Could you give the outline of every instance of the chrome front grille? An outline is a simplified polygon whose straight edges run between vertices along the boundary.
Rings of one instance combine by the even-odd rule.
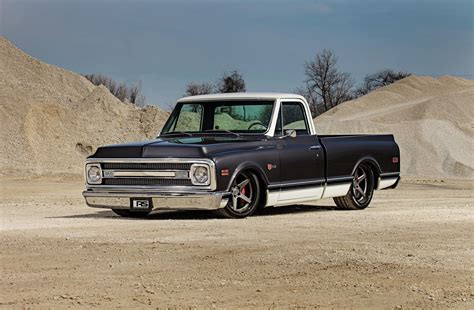
[[[103,173],[102,185],[133,185],[142,186],[146,185],[155,186],[191,186],[193,185],[189,177],[189,172],[193,163],[165,162],[123,162],[119,163],[105,162],[101,164],[101,166]]]
[[[174,179],[152,178],[104,178],[102,185],[138,185],[145,186],[143,185],[165,186],[192,186],[191,179]]]
[[[216,177],[215,164],[212,160],[203,158],[188,158],[184,159],[176,158],[90,158],[86,160],[86,177],[87,175],[87,166],[99,166],[102,178],[100,183],[88,183],[87,187],[92,190],[99,190],[103,188],[118,190],[134,190],[138,189],[158,191],[172,191],[177,190],[181,191],[208,190],[216,190]],[[199,165],[208,167],[209,171],[209,184],[197,184],[193,182],[191,174],[194,168]]]

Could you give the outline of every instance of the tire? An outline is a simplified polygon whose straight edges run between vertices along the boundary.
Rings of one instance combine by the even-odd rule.
[[[365,209],[370,203],[372,199],[374,191],[375,185],[375,177],[374,173],[372,169],[369,165],[362,163],[356,169],[353,176],[353,181],[350,189],[346,196],[336,197],[333,199],[336,204],[336,208],[342,210],[358,210]]]
[[[251,172],[244,171],[238,174],[232,183],[231,188],[231,195],[227,204],[224,208],[217,210],[217,212],[220,216],[228,218],[244,218],[251,215],[255,212],[259,205],[261,190],[260,184],[257,176]]]
[[[133,211],[125,209],[112,209],[113,212],[122,217],[133,218],[144,218],[151,212],[149,211]]]

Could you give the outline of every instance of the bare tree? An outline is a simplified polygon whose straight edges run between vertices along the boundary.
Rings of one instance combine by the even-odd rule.
[[[378,88],[386,86],[411,75],[412,74],[408,72],[398,71],[399,72],[389,69],[385,69],[372,74],[366,75],[363,82],[361,86],[356,89],[355,94],[358,97],[362,96]]]
[[[141,94],[141,89],[142,91],[141,85],[141,81],[139,81],[131,86],[130,85],[129,92],[129,98],[130,102],[136,105],[143,106],[145,103],[145,96]]]
[[[125,102],[129,99],[129,92],[127,87],[126,84],[122,83],[118,85],[117,88],[116,93],[115,91],[114,96],[118,98],[120,101]]]
[[[145,97],[141,93],[141,82],[136,83],[128,86],[124,83],[118,83],[111,78],[105,75],[101,74],[88,74],[84,76],[95,85],[104,85],[110,92],[113,95],[118,99],[123,102],[129,102],[133,104],[140,105],[145,105]]]
[[[333,51],[325,49],[316,55],[314,60],[310,61],[305,64],[305,75],[306,77],[304,91],[311,99],[314,106],[312,109],[316,112],[318,109],[317,105],[322,104],[324,108],[324,112],[339,104],[352,98],[352,89],[354,82],[348,73],[340,72],[337,67],[337,58]]]
[[[305,97],[309,105],[311,113],[313,118],[325,112],[324,106],[318,100],[318,98],[316,94],[312,91],[310,86],[309,86],[307,82],[303,87],[296,88],[293,92],[302,96]]]
[[[106,77],[105,84],[101,84],[105,86],[106,86],[113,95],[117,97],[118,87],[119,87],[118,83],[111,79]]]
[[[202,83],[198,83],[192,82],[186,86],[186,91],[185,95],[188,96],[201,95],[210,94],[214,92],[214,86],[210,83],[206,82]]]
[[[233,71],[229,73],[224,73],[217,83],[217,88],[219,93],[229,93],[244,92],[246,91],[246,87],[245,82],[242,75],[236,70]]]

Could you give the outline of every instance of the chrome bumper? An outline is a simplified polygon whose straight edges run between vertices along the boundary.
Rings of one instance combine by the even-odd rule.
[[[87,190],[82,193],[88,206],[96,208],[121,209],[130,209],[131,205],[131,200],[135,198],[139,199],[144,198],[151,199],[152,203],[152,210],[216,210],[225,207],[228,201],[227,192],[193,192],[179,193],[157,192],[118,192],[96,191]]]

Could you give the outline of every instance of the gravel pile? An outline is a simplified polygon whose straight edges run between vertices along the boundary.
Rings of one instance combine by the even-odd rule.
[[[391,85],[384,87],[358,99],[344,103],[337,107],[318,117],[314,121],[318,132],[326,134],[363,133],[393,133],[401,151],[401,168],[403,176],[434,178],[473,179],[474,173],[474,81],[450,76],[445,76],[438,78],[415,76],[410,76]]]
[[[141,108],[118,101],[104,86],[95,86],[82,76],[34,59],[21,51],[4,38],[0,36],[0,175],[32,176],[43,175],[75,175],[83,173],[83,164],[85,157],[93,153],[98,146],[134,140],[143,140],[156,137],[168,114],[154,107]]]

